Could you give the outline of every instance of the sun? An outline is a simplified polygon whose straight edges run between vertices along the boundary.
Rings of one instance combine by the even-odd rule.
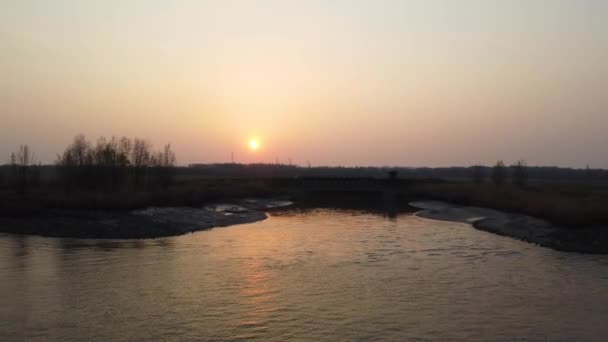
[[[250,149],[254,151],[259,149],[260,148],[260,144],[259,140],[255,139],[251,139],[248,144]]]

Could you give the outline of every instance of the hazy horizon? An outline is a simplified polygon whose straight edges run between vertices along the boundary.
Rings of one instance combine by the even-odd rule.
[[[236,162],[288,163],[320,165],[466,166],[524,159],[531,165],[608,168],[608,2],[598,0],[480,1],[320,1],[127,1],[109,0],[104,2],[0,0],[0,165],[22,144],[29,144],[40,162],[49,163],[81,132],[94,142],[100,136],[125,136],[146,138],[158,148],[169,141],[174,146],[179,164],[229,162],[234,152]],[[246,146],[255,137],[262,146],[255,151]]]

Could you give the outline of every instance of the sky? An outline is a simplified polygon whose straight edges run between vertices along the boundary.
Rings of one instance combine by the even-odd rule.
[[[501,159],[508,163],[523,159],[530,165],[586,166],[608,168],[608,2],[601,0],[366,0],[217,0],[103,0],[0,0],[0,164],[21,144],[30,144],[38,161],[50,164],[76,134],[82,133],[94,141],[99,135],[144,137],[158,147],[170,141],[181,164],[230,161],[232,152],[236,162],[288,162],[317,165],[347,165],[440,166],[492,164]],[[258,138],[261,147],[253,152],[247,142]]]

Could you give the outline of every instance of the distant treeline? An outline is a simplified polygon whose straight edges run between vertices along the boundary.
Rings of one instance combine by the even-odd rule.
[[[17,152],[11,154],[7,164],[0,168],[0,184],[5,187],[12,188],[21,193],[25,193],[28,189],[42,184],[61,186],[67,191],[93,190],[97,191],[138,190],[146,190],[152,188],[167,188],[174,179],[175,171],[176,156],[169,143],[159,151],[154,151],[152,145],[145,140],[137,138],[131,139],[126,137],[118,138],[113,137],[109,138],[101,137],[94,143],[87,140],[84,135],[77,135],[69,146],[58,156],[54,165],[41,165],[35,163],[35,157],[28,145],[21,145]]]
[[[347,177],[386,178],[393,170],[401,178],[458,180],[473,181],[477,183],[492,182],[499,185],[507,182],[524,186],[529,180],[538,181],[608,181],[608,170],[587,168],[579,169],[540,166],[527,166],[523,160],[509,166],[500,161],[493,166],[443,167],[436,168],[426,167],[310,167],[280,164],[239,164],[233,163],[211,164],[193,164],[186,167],[175,167],[176,157],[169,144],[156,152],[147,140],[136,138],[110,138],[100,137],[94,143],[88,140],[82,135],[77,135],[73,141],[57,158],[53,165],[41,165],[36,163],[34,154],[27,145],[20,146],[18,150],[9,156],[6,164],[0,166],[0,188],[12,188],[21,193],[40,184],[60,186],[68,192],[82,190],[105,191],[166,189],[173,181],[201,178],[228,178],[237,177],[260,178],[285,177]]]
[[[177,171],[180,175],[189,176],[228,177],[362,177],[385,178],[390,171],[397,171],[399,178],[429,178],[453,180],[463,180],[490,181],[496,173],[496,166],[500,164],[504,171],[504,181],[519,179],[554,181],[571,181],[608,180],[608,170],[598,169],[578,169],[540,166],[527,166],[522,161],[506,167],[502,162],[492,166],[453,167],[441,167],[437,168],[423,167],[416,168],[404,167],[303,167],[291,165],[273,164],[193,164],[188,167],[180,167]]]

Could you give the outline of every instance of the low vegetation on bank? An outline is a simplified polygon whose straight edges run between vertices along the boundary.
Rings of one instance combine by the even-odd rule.
[[[449,182],[416,185],[412,192],[418,197],[455,203],[464,205],[490,208],[514,213],[518,213],[548,220],[557,225],[569,228],[585,228],[608,225],[608,211],[606,207],[608,200],[608,182],[596,176],[599,172],[589,169],[583,170],[586,177],[581,180],[573,181],[548,181],[536,179],[530,182],[529,169],[524,161],[519,161],[510,166],[506,166],[502,161],[498,161],[494,167],[488,168],[477,166],[471,168],[471,181]]]
[[[91,210],[129,210],[154,206],[196,206],[207,203],[246,197],[295,196],[307,188],[296,181],[319,175],[323,179],[341,178],[348,179],[356,178],[369,179],[388,178],[391,168],[314,168],[275,164],[243,165],[239,164],[197,165],[189,167],[177,167],[175,154],[168,143],[157,151],[146,140],[135,138],[100,138],[94,143],[79,135],[57,158],[54,165],[40,165],[35,163],[35,155],[28,146],[22,146],[10,156],[8,165],[0,166],[0,216],[13,216],[26,217],[48,209]],[[411,177],[413,170],[403,176],[402,169],[396,169],[403,182],[386,184],[399,188],[400,200],[428,199],[441,200],[460,204],[490,208],[542,218],[561,226],[576,228],[608,225],[608,182],[604,180],[605,173],[601,170],[544,169],[530,168],[522,160],[509,166],[499,160],[493,167],[475,166],[465,169],[453,168],[460,179],[434,180]],[[336,196],[341,204],[355,202],[366,203],[366,192],[350,192]],[[304,196],[315,204],[329,202],[332,198],[324,193],[317,196]],[[575,179],[561,182],[552,178],[561,173]],[[537,179],[540,171],[549,175],[549,180]],[[383,197],[372,194],[373,202],[381,202]],[[423,169],[424,174],[432,174],[432,169]]]
[[[525,214],[531,216],[545,219],[555,224],[570,228],[584,228],[597,225],[608,225],[608,211],[606,207],[608,200],[608,183],[554,183],[534,182],[523,187],[512,184],[505,184],[500,186],[490,183],[451,182],[447,183],[423,184],[415,186],[413,191],[417,197],[436,200],[440,200],[463,205],[485,207],[509,212]]]

